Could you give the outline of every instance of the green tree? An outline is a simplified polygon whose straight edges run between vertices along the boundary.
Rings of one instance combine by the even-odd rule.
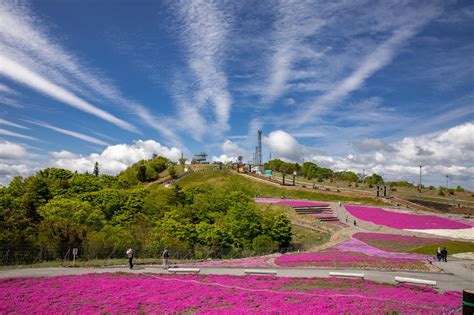
[[[169,166],[167,170],[168,170],[168,174],[173,178],[176,177],[176,170],[174,166]]]
[[[384,182],[383,177],[375,173],[370,176],[366,177],[366,183],[370,186],[383,184]]]
[[[137,176],[136,174],[137,179],[141,182],[146,182],[147,180],[146,166],[144,165],[140,165],[137,171]]]
[[[96,161],[94,165],[93,175],[97,177],[99,176],[99,165],[97,161]]]

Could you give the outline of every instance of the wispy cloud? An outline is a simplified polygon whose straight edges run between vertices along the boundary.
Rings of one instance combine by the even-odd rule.
[[[31,129],[22,125],[17,124],[3,119],[0,119],[0,126],[1,124],[17,128],[24,129]]]
[[[227,16],[217,1],[197,1],[182,1],[177,5],[178,13],[182,27],[178,29],[182,34],[183,43],[186,51],[187,64],[198,88],[191,97],[196,104],[188,105],[197,108],[187,110],[196,116],[198,112],[201,118],[207,104],[209,104],[212,108],[215,120],[215,130],[222,132],[228,129],[228,122],[232,105],[232,98],[228,88],[228,80],[223,66],[224,58],[231,22],[229,16]]]
[[[430,7],[429,10],[423,11],[420,10],[409,16],[409,20],[405,21],[405,24],[393,30],[390,36],[380,44],[376,46],[374,50],[361,59],[357,66],[351,74],[343,79],[331,89],[316,99],[315,102],[301,110],[296,121],[301,125],[306,123],[313,118],[316,113],[324,113],[328,108],[332,107],[351,93],[359,89],[368,78],[391,62],[401,48],[411,38],[427,23],[439,14],[440,10],[436,7]]]
[[[0,104],[1,104],[16,108],[21,108],[24,106],[21,104],[16,100],[9,97],[4,96],[0,95]]]
[[[18,133],[3,129],[0,129],[0,135],[2,135],[7,136],[20,138],[30,140],[39,140],[35,138],[30,136],[25,135]]]
[[[30,123],[61,133],[81,140],[100,145],[108,146],[110,144],[106,142],[101,140],[84,134],[69,130],[53,126],[45,122],[28,120]]]
[[[0,93],[15,95],[19,95],[17,94],[19,93],[9,87],[5,85],[0,83]]]
[[[276,16],[275,29],[272,47],[272,55],[269,67],[269,77],[266,83],[262,89],[262,102],[265,104],[271,103],[284,94],[286,88],[287,82],[291,77],[291,73],[293,70],[294,63],[308,57],[308,53],[314,57],[318,55],[318,52],[309,47],[304,43],[305,39],[316,34],[319,29],[326,24],[325,20],[318,15],[318,10],[315,10],[315,1],[287,1],[281,0],[276,7]],[[302,53],[305,50],[307,54]]]
[[[39,75],[31,71],[19,64],[5,57],[0,55],[0,74],[18,82],[24,84],[37,91],[60,101],[67,105],[96,116],[105,120],[117,126],[130,131],[138,132],[137,128],[125,121],[120,119],[109,113],[103,110],[98,108],[61,87],[51,82]]]
[[[136,116],[151,128],[156,130],[164,136],[166,142],[180,143],[179,137],[172,131],[173,127],[168,118],[156,115],[143,105],[126,97],[122,93],[114,84],[111,79],[104,75],[99,75],[100,71],[93,69],[82,62],[72,53],[63,48],[48,32],[41,23],[41,19],[35,16],[27,7],[20,4],[0,3],[0,46],[10,59],[32,72],[58,86],[68,93],[81,100],[82,108],[88,110],[83,102],[88,103],[84,98],[106,99],[120,106]],[[125,129],[135,132],[140,133],[136,127],[101,110],[94,110],[95,114]]]

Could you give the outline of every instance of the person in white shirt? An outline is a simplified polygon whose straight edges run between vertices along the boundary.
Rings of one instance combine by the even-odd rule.
[[[131,247],[129,247],[126,252],[129,262],[129,268],[132,269],[133,269],[133,265],[134,251]]]

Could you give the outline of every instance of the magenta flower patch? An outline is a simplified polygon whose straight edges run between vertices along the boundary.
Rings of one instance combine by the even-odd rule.
[[[460,307],[462,300],[462,292],[450,291],[440,293],[431,288],[403,285],[399,286],[351,279],[305,278],[282,278],[266,276],[180,275],[109,274],[89,274],[80,276],[65,276],[46,278],[28,278],[0,279],[0,314],[110,314],[203,313],[250,314],[360,314],[368,311],[372,314],[400,313],[407,314],[443,314]]]
[[[432,215],[417,215],[384,210],[379,208],[360,206],[346,205],[345,208],[350,214],[359,219],[377,224],[399,229],[460,229],[471,228],[471,226],[467,224],[447,219]]]
[[[368,244],[356,239],[351,239],[338,244],[335,248],[341,251],[349,251],[363,253],[369,255],[380,257],[392,259],[399,259],[397,258],[412,260],[429,260],[433,257],[420,254],[413,254],[399,253],[387,252],[383,250],[373,246],[369,245]]]
[[[363,252],[359,249],[351,248],[347,246],[341,250],[336,248],[332,248],[316,252],[310,252],[290,254],[286,254],[276,258],[274,262],[277,266],[286,267],[316,267],[339,268],[354,268],[361,269],[368,268],[388,270],[428,270],[428,268],[423,260],[403,257],[390,256],[390,258],[384,257],[381,252],[376,252],[380,255],[372,255]],[[368,252],[375,253],[377,249],[364,249]]]

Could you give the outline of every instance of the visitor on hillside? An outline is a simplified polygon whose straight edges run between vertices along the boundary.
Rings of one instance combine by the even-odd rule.
[[[167,248],[168,247],[165,247],[163,253],[162,252],[163,263],[163,267],[164,269],[168,269],[169,267],[169,252]]]
[[[448,252],[445,246],[441,252],[442,258],[442,260],[445,262],[447,262],[447,256]]]
[[[440,261],[441,261],[442,257],[441,249],[442,248],[438,247],[436,255],[437,260]]]
[[[132,269],[133,269],[133,264],[134,252],[133,248],[129,247],[126,252],[128,258],[129,264],[129,268]]]
[[[356,226],[357,226],[356,220],[355,219],[353,223],[355,227]]]

